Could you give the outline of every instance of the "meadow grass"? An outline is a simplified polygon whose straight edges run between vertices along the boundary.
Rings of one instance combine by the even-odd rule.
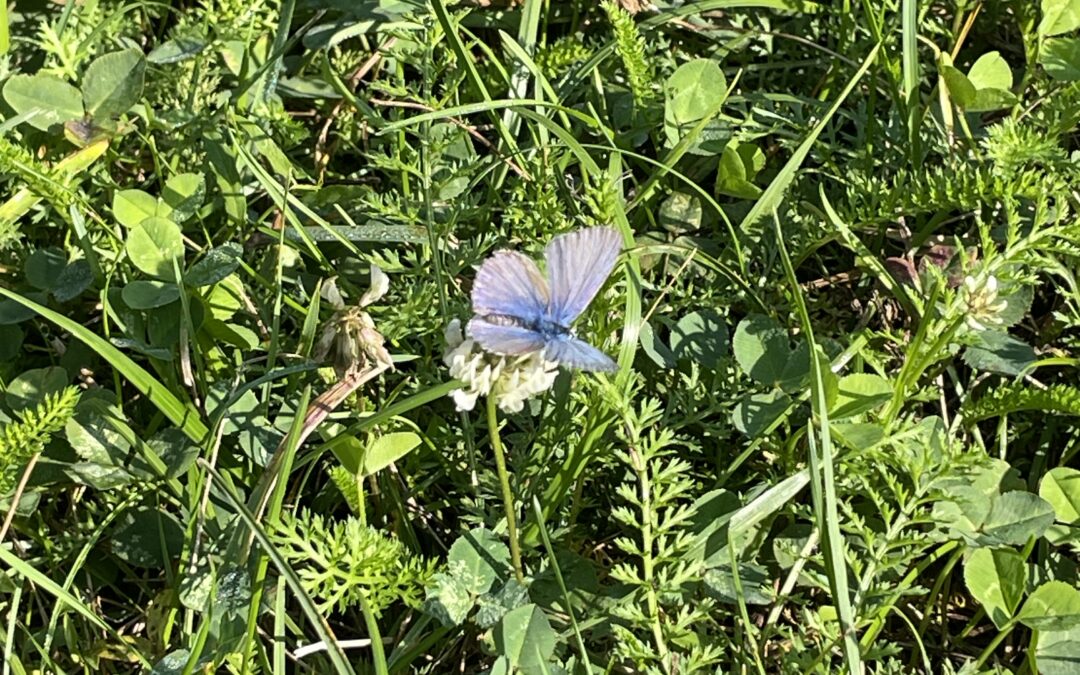
[[[1080,470],[1077,457],[1080,208],[1080,1],[577,0],[141,1],[89,0],[0,6],[0,674],[31,673],[783,673],[1080,673]],[[547,351],[500,357],[467,332],[476,270],[498,250],[515,249],[542,264],[551,239],[597,227],[614,228],[624,245],[610,278],[572,328],[618,364],[611,373],[560,368]]]

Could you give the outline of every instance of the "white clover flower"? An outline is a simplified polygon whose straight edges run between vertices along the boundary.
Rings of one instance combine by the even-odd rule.
[[[466,386],[450,393],[459,410],[473,410],[480,395],[495,396],[497,405],[505,412],[520,412],[528,399],[549,389],[553,384],[558,374],[558,364],[543,358],[542,352],[534,352],[518,356],[500,356],[484,351],[474,340],[463,335],[460,321],[454,318],[444,331],[447,347],[443,359],[449,369],[451,377],[462,381]]]
[[[967,276],[964,281],[963,290],[968,313],[965,319],[967,326],[974,331],[983,331],[992,326],[997,326],[1003,324],[1003,318],[1001,314],[1008,306],[1006,301],[997,299],[998,285],[997,278],[990,274],[983,282],[972,276]]]

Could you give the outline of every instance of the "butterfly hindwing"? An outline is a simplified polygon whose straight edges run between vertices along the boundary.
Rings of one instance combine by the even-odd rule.
[[[617,364],[608,356],[598,349],[581,340],[574,338],[566,339],[548,342],[545,348],[545,358],[557,362],[562,365],[582,370],[611,372],[617,370]]]
[[[472,292],[473,311],[477,316],[496,315],[512,316],[531,322],[539,320],[547,309],[549,292],[547,282],[534,261],[521,253],[510,251],[497,251],[481,265],[477,273]]]
[[[545,250],[550,299],[547,305],[547,316],[560,325],[567,327],[587,308],[612,271],[622,247],[622,235],[612,227],[594,227],[561,235],[553,239]]]
[[[544,337],[538,332],[519,326],[493,323],[478,316],[470,320],[467,328],[469,336],[476,340],[485,350],[495,354],[506,355],[517,355],[535,351],[542,349],[545,345]]]

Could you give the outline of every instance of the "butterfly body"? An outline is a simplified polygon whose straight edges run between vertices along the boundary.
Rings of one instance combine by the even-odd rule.
[[[621,236],[614,228],[596,227],[558,236],[546,247],[547,276],[543,274],[532,259],[512,251],[498,251],[481,266],[473,289],[473,307],[475,315],[469,323],[469,333],[483,348],[496,354],[517,355],[543,350],[545,358],[567,366],[589,370],[615,370],[615,363],[607,355],[576,337],[570,326],[593,299],[612,270],[622,246]]]

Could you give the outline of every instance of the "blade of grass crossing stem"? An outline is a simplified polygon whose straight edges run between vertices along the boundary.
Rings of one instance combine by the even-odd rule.
[[[341,433],[321,445],[313,451],[308,453],[297,464],[295,468],[299,468],[314,461],[326,451],[333,451],[340,446],[351,442],[352,438],[364,430],[377,425],[450,394],[453,390],[461,387],[463,383],[457,380],[451,380],[418,393],[399,402],[386,407],[379,411],[352,424]]]
[[[250,510],[246,507],[217,470],[212,467],[205,459],[199,458],[199,463],[210,476],[218,482],[226,499],[266,553],[295,595],[298,603],[320,639],[324,641],[327,647],[327,654],[337,674],[357,675],[349,663],[328,624],[319,612],[310,596],[306,593],[298,576],[288,563],[276,549],[266,534],[258,524]],[[386,674],[386,663],[375,662],[376,672],[382,675]],[[374,641],[376,636],[369,636]]]
[[[273,482],[273,489],[264,521],[273,525],[279,519],[286,488],[300,441],[311,396],[311,388],[309,384],[304,389],[296,406],[296,411],[281,450],[281,462],[271,461],[267,467],[268,471],[277,471],[277,475],[270,478]],[[255,642],[255,635],[268,563],[266,556],[259,557],[252,585],[252,599],[250,604],[244,650],[244,674],[248,673],[248,666],[252,660],[251,648]]]
[[[519,13],[520,18],[518,34],[518,42],[526,54],[531,55],[535,53],[540,20],[540,15],[543,4],[543,0],[526,0]],[[519,59],[513,66],[509,91],[512,98],[526,98],[530,79],[530,71]],[[514,113],[513,109],[508,109],[504,112],[503,121],[511,135],[516,137],[520,124],[520,120]]]
[[[638,345],[642,319],[642,304],[641,299],[642,279],[638,260],[632,256],[628,256],[624,265],[626,282],[623,336],[618,359],[619,370],[616,377],[620,389],[629,381],[636,352]],[[612,153],[609,159],[608,174],[609,186],[612,196],[614,222],[624,236],[624,250],[634,247],[634,233],[625,211],[625,199],[622,187],[622,166],[621,156],[617,153]]]
[[[542,508],[538,498],[534,495],[532,501],[535,520],[544,547],[549,557],[552,568],[565,603],[572,627],[581,662],[586,669],[586,672],[591,674],[592,670],[587,651],[585,647],[580,629],[573,609],[573,605],[547,531]]]
[[[458,61],[465,69],[467,78],[483,99],[487,102],[491,102],[492,98],[476,66],[471,54],[466,48],[458,33],[456,22],[450,17],[443,0],[432,0],[431,5],[437,19],[445,33],[448,42]],[[492,114],[493,119],[498,133],[510,154],[518,154],[517,145],[509,130],[498,115]]]
[[[178,427],[196,444],[202,444],[209,431],[194,408],[185,404],[162,383],[111,344],[82,325],[50,309],[25,298],[7,289],[0,287],[0,296],[6,297],[34,311],[43,318],[65,330],[94,351],[137,389],[174,424]]]
[[[593,131],[601,127],[594,117],[575,109],[540,99],[522,99],[518,100],[500,99],[479,103],[463,104],[403,118],[388,124],[374,135],[388,135],[408,127],[415,126],[427,121],[445,120],[450,118],[463,117],[480,113],[489,113],[506,108],[517,108],[518,114],[523,114],[531,108],[551,108],[587,125]]]
[[[9,601],[9,606],[3,651],[3,662],[2,675],[10,675],[11,671],[11,664],[15,662],[14,649],[14,639],[18,626],[19,607],[23,590],[23,584],[15,585],[14,590]]]
[[[535,98],[540,99],[542,94],[553,103],[559,102],[556,92],[530,54],[507,33],[500,30],[499,34],[504,48],[528,70],[536,83],[535,92]],[[571,123],[565,112],[556,108],[555,110],[559,115],[564,127],[569,128]],[[546,140],[546,129],[540,129],[542,140]],[[543,107],[538,105],[535,112],[543,115]]]
[[[902,0],[902,66],[904,93],[906,103],[909,144],[909,158],[915,165],[920,155],[918,125],[920,119],[919,99],[918,30],[918,0]]]
[[[814,506],[820,532],[824,533],[824,554],[828,579],[842,633],[841,645],[847,670],[850,675],[862,675],[862,665],[858,642],[855,635],[853,613],[848,585],[843,543],[840,530],[833,464],[833,457],[825,388],[823,365],[804,298],[784,242],[783,235],[778,216],[774,211],[774,225],[781,258],[796,308],[796,313],[805,338],[810,348],[811,374],[811,404],[820,434],[820,456],[813,428],[808,431],[810,472]]]
[[[0,562],[3,562],[9,572],[13,572],[38,586],[88,620],[98,629],[108,634],[120,648],[137,658],[139,662],[147,667],[151,667],[151,663],[113,628],[82,602],[51,579],[28,563],[19,558],[8,549],[0,547]]]
[[[758,220],[778,208],[782,202],[785,193],[815,142],[839,108],[875,60],[880,48],[880,43],[869,52],[858,70],[825,114],[799,146],[743,219],[738,229],[745,235]]]

